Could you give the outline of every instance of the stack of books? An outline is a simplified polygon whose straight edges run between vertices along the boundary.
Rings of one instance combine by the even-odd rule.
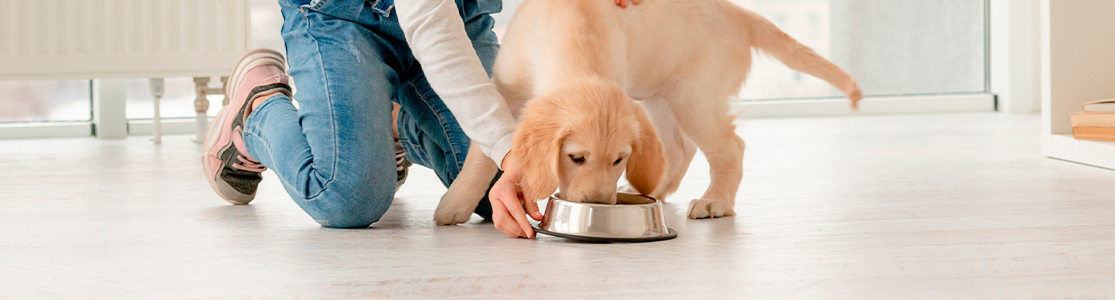
[[[1073,133],[1075,138],[1080,140],[1115,141],[1115,99],[1108,99],[1088,102],[1083,107],[1084,111],[1071,114],[1070,118],[1073,128]]]

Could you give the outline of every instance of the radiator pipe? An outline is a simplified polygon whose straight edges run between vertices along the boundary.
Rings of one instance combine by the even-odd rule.
[[[165,83],[164,78],[150,78],[149,83],[153,98],[153,106],[154,110],[153,119],[153,140],[154,144],[161,144],[162,127],[161,124],[161,99],[165,91]]]
[[[207,114],[209,103],[207,95],[210,91],[208,84],[211,78],[205,77],[194,77],[196,98],[195,101],[196,121],[197,125],[196,138],[195,142],[199,145],[203,144],[208,125]]]
[[[195,102],[195,106],[197,125],[196,141],[199,145],[204,143],[205,135],[207,131],[208,121],[208,117],[207,113],[210,103],[207,98],[208,95],[223,95],[222,107],[228,105],[230,96],[226,94],[225,90],[228,79],[227,75],[220,77],[221,87],[216,88],[212,88],[208,86],[210,79],[209,77],[194,77],[195,87],[195,91],[197,95]]]

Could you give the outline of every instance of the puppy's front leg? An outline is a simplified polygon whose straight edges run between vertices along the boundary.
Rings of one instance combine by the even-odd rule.
[[[640,102],[648,114],[657,131],[663,146],[665,156],[668,162],[668,169],[661,182],[651,196],[663,200],[678,190],[680,183],[687,171],[689,166],[697,151],[696,146],[683,131],[668,103],[664,97],[655,97]]]
[[[434,215],[434,220],[440,225],[452,225],[467,222],[478,204],[484,197],[488,187],[499,170],[492,160],[482,153],[478,145],[474,141],[471,145],[462,169],[446,193],[442,196]]]
[[[646,111],[651,122],[654,126],[663,145],[664,155],[668,163],[666,172],[654,192],[650,196],[665,201],[666,197],[677,191],[683,178],[687,171],[689,166],[697,151],[697,147],[684,133],[664,97],[657,96],[639,102]],[[629,184],[624,184],[618,190],[627,193],[639,193]]]

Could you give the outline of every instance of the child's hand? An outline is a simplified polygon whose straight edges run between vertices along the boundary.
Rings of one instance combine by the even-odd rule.
[[[523,193],[519,183],[522,179],[523,173],[516,161],[508,154],[502,163],[504,170],[503,174],[489,192],[489,198],[493,211],[493,222],[496,229],[511,237],[522,238],[534,238],[535,234],[527,218],[527,213],[536,220],[541,220],[543,216],[539,211],[537,204],[533,199],[525,201],[522,197]]]
[[[624,8],[626,8],[630,5],[638,5],[641,0],[614,0],[614,3]]]

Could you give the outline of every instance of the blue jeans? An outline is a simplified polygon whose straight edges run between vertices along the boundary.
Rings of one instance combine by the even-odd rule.
[[[286,95],[277,95],[269,98],[251,113],[245,124],[244,138],[249,154],[276,173],[287,192],[301,208],[320,224],[327,227],[365,227],[379,220],[393,201],[397,173],[391,120],[392,101],[401,106],[397,124],[400,140],[411,162],[433,169],[446,187],[453,181],[462,168],[470,143],[456,119],[429,85],[420,65],[413,56],[401,30],[391,0],[279,0],[284,18],[282,33],[288,55],[289,73],[293,78],[299,107],[295,107]],[[501,0],[456,0],[469,36],[489,76],[499,47],[493,30],[494,20],[488,15],[501,11]],[[476,212],[490,219],[490,205],[485,198]]]

